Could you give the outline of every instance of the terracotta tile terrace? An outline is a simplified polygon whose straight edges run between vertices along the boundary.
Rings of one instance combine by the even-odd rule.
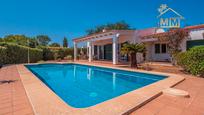
[[[190,95],[190,98],[185,98],[177,97],[166,95],[162,95],[153,100],[132,113],[132,115],[203,115],[204,113],[204,89],[204,79],[202,78],[198,78],[191,76],[186,76],[186,79],[181,83],[175,86],[175,88],[183,90],[188,91]]]
[[[150,71],[156,71],[170,73],[176,73],[186,78],[185,79],[184,81],[175,86],[175,88],[184,90],[189,92],[190,96],[190,98],[186,98],[176,97],[168,95],[163,94],[149,102],[143,106],[137,109],[133,112],[130,114],[135,115],[203,115],[204,113],[204,89],[204,79],[188,75],[182,73],[179,68],[173,66],[163,65],[159,64],[160,66],[152,64],[151,67],[154,68]],[[13,65],[9,66],[7,66],[0,69],[0,82],[1,80],[0,87],[0,115],[8,114],[25,115],[34,114],[32,107],[25,90],[17,70],[17,66]],[[96,65],[109,66],[116,67],[111,64],[112,63],[106,62],[107,63],[96,62],[92,62],[91,64]],[[118,67],[123,68],[127,68],[127,66],[125,65],[115,65]],[[90,63],[83,61],[78,62],[81,63],[88,64]],[[70,113],[72,112],[67,112]]]
[[[0,115],[32,115],[34,114],[30,103],[27,96],[24,88],[19,75],[17,69],[15,65],[11,66],[3,67],[4,68],[0,69]]]

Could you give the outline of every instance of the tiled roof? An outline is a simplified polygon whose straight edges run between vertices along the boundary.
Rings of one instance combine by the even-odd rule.
[[[150,35],[155,34],[157,30],[157,28],[147,28],[149,29],[139,30],[138,29],[138,34],[141,38],[142,37]]]
[[[156,36],[165,36],[171,34],[172,34],[177,30],[173,29],[172,30],[165,32],[160,33],[156,33],[148,35],[143,36],[142,38],[145,39],[154,38]],[[183,30],[187,30],[189,29],[181,28]]]
[[[76,41],[80,39],[93,36],[99,34],[105,33],[112,32],[112,30],[108,30],[105,32],[101,32],[97,33],[84,36],[72,39],[74,40],[72,41]]]
[[[197,29],[204,28],[204,24],[199,25],[189,26],[185,27],[185,29]]]
[[[114,33],[121,32],[125,32],[136,31],[134,30],[108,30],[105,32],[101,32],[89,35],[77,38],[73,39],[73,41],[80,42],[80,41],[84,41],[90,39],[96,38],[97,36],[101,37],[99,36],[104,36],[113,35]]]
[[[155,33],[147,35],[144,35],[143,38],[150,38],[154,36],[164,36],[172,32],[174,32],[174,30],[172,30],[168,32],[159,33]],[[184,28],[181,29],[188,30],[199,29],[204,28],[204,24],[202,24],[200,25],[188,26]]]

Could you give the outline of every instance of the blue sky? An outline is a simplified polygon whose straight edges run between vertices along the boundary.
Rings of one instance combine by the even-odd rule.
[[[204,23],[204,7],[203,9],[204,0],[100,0],[38,0],[0,0],[0,38],[8,34],[24,34],[28,36],[34,36],[40,34],[45,34],[50,36],[53,42],[61,43],[64,36],[68,37],[70,43],[72,38],[78,37],[82,36],[86,34],[85,32],[87,29],[95,27],[97,25],[108,23],[115,22],[123,20],[130,24],[132,28],[140,29],[157,26],[157,19],[156,17],[158,14],[157,8],[162,4],[166,4],[184,16],[188,25],[192,25]]]

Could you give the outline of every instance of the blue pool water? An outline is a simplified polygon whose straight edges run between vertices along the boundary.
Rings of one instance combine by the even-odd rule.
[[[92,106],[105,101],[121,95],[131,91],[145,86],[163,79],[166,77],[162,76],[142,73],[125,71],[98,67],[75,64],[41,64],[37,65],[25,65],[31,71],[43,82],[69,105],[76,108],[83,108],[87,107]]]

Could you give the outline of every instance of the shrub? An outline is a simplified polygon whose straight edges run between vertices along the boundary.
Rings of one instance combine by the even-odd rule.
[[[74,49],[72,48],[64,48],[64,50],[65,56],[70,55],[73,57],[74,57]]]
[[[38,61],[43,59],[43,51],[39,49],[33,48],[29,48],[30,54],[29,52],[30,62],[33,63],[38,62]]]
[[[187,72],[189,72],[194,75],[199,75],[204,76],[204,46],[197,46],[190,49],[190,50],[186,52],[180,53],[176,56],[177,62],[177,64],[184,68]]]
[[[72,55],[66,55],[68,56],[64,57],[64,59],[68,60],[72,60],[73,59]]]
[[[177,65],[181,65],[185,70],[186,68],[187,63],[186,65],[187,61],[186,63],[187,60],[187,52],[182,52],[175,55],[175,56],[177,63]]]
[[[73,57],[73,48],[69,48],[55,47],[51,47],[39,46],[41,47],[37,47],[43,50],[43,60],[46,60],[44,61],[49,60],[55,60],[59,58],[61,59],[65,59],[63,58],[68,55],[72,55]]]
[[[73,58],[74,54],[73,48],[62,48],[58,50],[58,52],[59,58],[64,59],[67,55],[71,55]]]
[[[56,57],[62,59],[66,56],[65,51],[64,49],[60,49],[57,51],[58,57]]]
[[[4,64],[4,63],[6,59],[6,50],[8,50],[4,47],[0,46],[0,65]]]
[[[12,64],[23,63],[27,63],[28,61],[28,50],[29,52],[30,62],[33,63],[43,59],[42,55],[43,57],[42,52],[43,54],[42,50],[34,48],[31,48],[23,46],[10,43],[0,43],[0,47],[1,46],[6,48],[5,55],[0,55],[1,58],[4,58],[3,63],[4,64]]]
[[[46,61],[41,60],[39,61],[36,62],[38,63],[44,63]]]
[[[64,59],[65,56],[69,55],[73,56],[73,49],[71,48],[53,48],[42,46],[37,47],[39,48],[31,48],[24,46],[19,45],[11,43],[0,42],[0,64],[12,64],[23,63],[27,63],[28,61],[28,50],[29,52],[30,62],[33,63],[37,62],[41,60],[50,60],[59,59]]]
[[[56,60],[60,57],[57,51],[53,51],[54,55],[52,56],[54,56],[54,60]]]
[[[44,46],[39,46],[41,47],[37,47],[43,51],[43,60],[45,61],[50,60],[54,60],[54,52],[50,49],[49,48]]]

